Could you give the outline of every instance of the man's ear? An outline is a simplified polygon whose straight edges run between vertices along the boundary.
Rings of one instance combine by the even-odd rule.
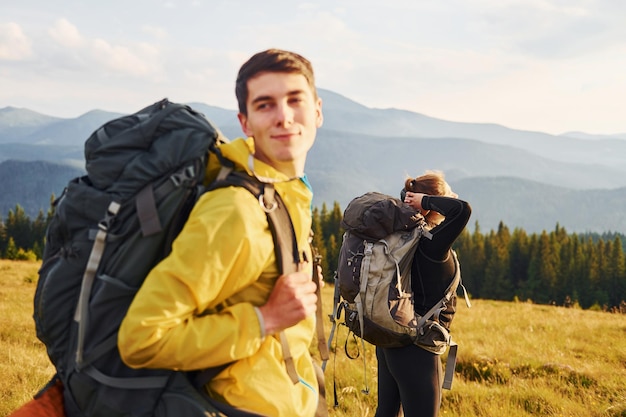
[[[252,136],[251,130],[248,125],[248,120],[247,116],[242,113],[238,113],[238,119],[240,123],[241,128],[244,134],[248,137]]]
[[[318,98],[316,108],[316,127],[319,128],[323,125],[323,117],[322,106],[322,102],[321,98]]]

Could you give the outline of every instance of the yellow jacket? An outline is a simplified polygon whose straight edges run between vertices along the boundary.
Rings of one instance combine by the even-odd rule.
[[[310,317],[285,331],[300,381],[294,385],[286,371],[278,335],[263,336],[255,307],[265,303],[278,276],[273,241],[266,217],[254,195],[240,187],[227,187],[204,194],[194,207],[184,228],[174,243],[172,253],[151,271],[132,303],[119,331],[118,346],[123,360],[131,367],[163,368],[181,370],[197,370],[234,362],[205,386],[210,395],[233,406],[269,416],[314,416],[317,405],[318,388],[309,348],[315,332],[315,316]],[[275,187],[283,199],[293,221],[300,250],[307,252],[307,259],[311,259],[308,243],[311,220],[312,192],[305,178],[291,180],[264,163],[254,159],[254,170],[257,175],[278,180]],[[253,152],[254,141],[239,139],[221,146],[222,155],[236,163],[236,169],[249,171],[248,158]],[[215,175],[215,169],[207,172],[208,177]]]

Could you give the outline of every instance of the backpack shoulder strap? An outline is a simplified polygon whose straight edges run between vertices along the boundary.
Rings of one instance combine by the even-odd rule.
[[[317,287],[316,292],[317,298],[316,321],[316,327],[317,345],[323,365],[324,366],[329,357],[329,348],[327,345],[323,322],[323,314],[322,301],[320,276],[318,274],[318,267],[322,258],[317,249],[312,243],[312,230],[311,232],[311,241],[310,245],[313,258],[313,262],[312,277]]]
[[[210,186],[208,191],[215,189],[233,185],[243,187],[253,194],[258,199],[260,207],[265,211],[275,244],[275,253],[280,272],[284,274],[296,271],[297,267],[301,260],[301,256],[299,252],[294,228],[289,214],[280,196],[275,190],[272,184],[261,182],[243,172],[235,171],[230,171],[223,178],[219,178]]]
[[[437,314],[440,309],[444,308],[447,302],[449,302],[459,286],[461,286],[463,290],[466,303],[468,307],[472,307],[467,294],[467,292],[461,282],[461,274],[459,261],[455,251],[451,249],[450,253],[453,258],[455,265],[455,273],[453,278],[446,290],[443,297],[425,314],[418,321],[417,327],[421,328],[433,315]]]
[[[260,207],[265,211],[274,241],[275,253],[280,274],[285,274],[296,272],[302,259],[299,249],[293,224],[289,213],[280,196],[276,191],[272,184],[262,182],[240,171],[232,171],[229,167],[221,170],[217,180],[209,186],[209,191],[215,189],[233,185],[242,187],[248,190],[258,199]],[[294,383],[298,382],[299,378],[296,372],[295,368],[284,333],[281,332],[280,338],[287,371]],[[207,369],[196,375],[194,382],[196,386],[203,386],[228,365]],[[323,322],[318,316],[317,325],[317,335],[322,341],[318,343],[323,358],[327,359],[328,353],[323,335]],[[318,307],[318,314],[322,314],[320,306],[321,301],[320,284],[318,278],[314,258],[313,277],[317,285]]]
[[[456,252],[452,249],[450,253],[453,258],[455,265],[455,274],[444,295],[441,300],[432,307],[418,322],[418,328],[424,325],[428,319],[434,315],[438,315],[445,307],[460,285],[463,290],[467,307],[472,307],[466,290],[461,281],[461,277],[460,264]],[[457,343],[450,338],[449,343],[449,349],[442,388],[447,389],[451,389],[455,366],[458,348]]]

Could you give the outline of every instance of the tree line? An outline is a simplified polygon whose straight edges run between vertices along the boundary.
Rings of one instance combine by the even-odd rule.
[[[454,247],[458,254],[461,265],[463,284],[473,298],[509,301],[516,300],[530,301],[541,304],[553,304],[571,306],[577,305],[582,308],[617,309],[626,307],[626,261],[624,236],[617,233],[594,234],[590,233],[582,234],[569,233],[557,224],[554,230],[528,234],[522,229],[516,228],[511,230],[501,222],[498,229],[483,233],[477,221],[472,232],[467,228],[456,241]],[[20,205],[16,205],[15,209],[9,211],[6,219],[0,218],[0,258],[19,260],[38,260],[42,258],[45,241],[45,230],[54,213],[52,204],[47,213],[40,211],[38,216],[32,221]],[[344,230],[340,224],[344,213],[336,201],[330,210],[326,204],[313,210],[313,243],[320,255],[325,281],[333,282]]]
[[[618,310],[626,314],[626,279],[625,236],[617,233],[596,234],[592,233],[581,234],[569,233],[557,224],[554,230],[530,235],[522,229],[516,228],[512,231],[501,222],[496,230],[483,234],[477,221],[471,233],[467,227],[454,244],[461,264],[462,282],[472,298],[508,301],[519,300],[543,304],[551,304],[608,310]],[[313,219],[314,242],[323,258],[322,263],[326,281],[332,282],[337,263],[343,232],[341,227],[342,211],[336,202],[331,210],[324,204],[320,210],[314,208]]]
[[[0,258],[14,260],[39,260],[42,258],[45,241],[45,233],[48,225],[53,215],[52,205],[46,214],[41,210],[36,218],[33,220],[28,216],[22,206],[18,204],[15,208],[9,211],[6,219],[0,218]]]

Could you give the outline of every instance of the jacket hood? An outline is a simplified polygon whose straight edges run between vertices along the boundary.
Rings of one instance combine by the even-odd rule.
[[[229,142],[217,146],[223,157],[234,163],[234,169],[238,171],[244,171],[250,175],[255,176],[263,182],[285,182],[295,179],[289,177],[267,164],[255,158],[254,157],[254,142],[253,138],[238,138]],[[221,166],[216,156],[212,154],[210,157],[206,178],[209,182],[215,178]]]

